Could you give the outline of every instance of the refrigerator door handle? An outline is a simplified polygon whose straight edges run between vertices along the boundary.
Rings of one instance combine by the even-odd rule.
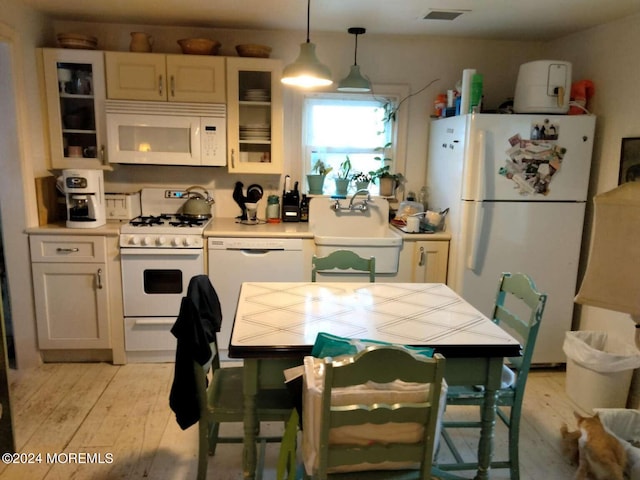
[[[483,202],[486,192],[486,184],[488,173],[486,170],[486,136],[485,131],[479,130],[476,137],[477,173],[476,177],[478,180],[476,184],[475,201],[473,207],[472,230],[471,229],[469,254],[466,262],[468,270],[475,270],[478,265],[479,248],[481,239],[481,232],[484,219],[484,207]]]
[[[477,202],[473,202],[473,208],[472,229],[469,236],[471,244],[468,252],[469,252],[466,263],[467,269],[475,271],[478,265],[478,261],[482,227],[484,220],[484,203],[479,201]]]
[[[476,176],[478,180],[476,183],[476,190],[474,200],[482,202],[481,201],[485,200],[486,192],[486,184],[489,173],[486,170],[486,151],[487,147],[486,142],[486,132],[482,130],[478,130],[476,138],[476,152],[477,160],[476,165],[477,169]]]

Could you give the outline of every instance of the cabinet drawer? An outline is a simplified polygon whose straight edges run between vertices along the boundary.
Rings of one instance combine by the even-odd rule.
[[[106,262],[106,241],[104,237],[96,236],[83,236],[33,235],[29,237],[30,242],[31,258],[32,262],[51,262],[102,263]]]
[[[176,319],[175,318],[139,317],[129,317],[125,319],[125,342],[127,351],[176,351],[177,341],[170,331]]]

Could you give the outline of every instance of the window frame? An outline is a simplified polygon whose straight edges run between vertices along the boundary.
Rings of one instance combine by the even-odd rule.
[[[396,110],[391,128],[390,137],[391,148],[386,152],[393,160],[390,170],[393,173],[397,172],[404,173],[406,164],[406,143],[408,111],[408,105],[398,109],[399,103],[409,95],[409,85],[374,85],[373,92],[364,94],[360,93],[344,93],[332,91],[320,92],[305,92],[302,96],[300,102],[300,161],[298,167],[300,168],[301,178],[305,179],[307,174],[311,173],[311,164],[310,160],[311,152],[306,145],[308,122],[306,111],[307,99],[320,98],[318,99],[352,100],[363,99],[378,100],[382,103],[390,103]],[[306,180],[303,184],[306,191]]]

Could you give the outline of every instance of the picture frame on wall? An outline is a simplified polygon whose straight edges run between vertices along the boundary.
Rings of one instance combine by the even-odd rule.
[[[630,137],[626,138],[622,138],[619,177],[619,185],[627,182],[636,181],[640,182],[640,137]]]

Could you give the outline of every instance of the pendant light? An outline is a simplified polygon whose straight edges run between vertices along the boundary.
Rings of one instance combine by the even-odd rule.
[[[367,31],[365,28],[356,27],[348,28],[348,33],[355,35],[354,65],[351,66],[349,75],[345,78],[341,80],[337,89],[338,91],[347,92],[369,92],[372,90],[370,81],[361,74],[359,65],[357,65],[357,36],[363,34]]]
[[[310,15],[310,0],[308,0],[307,19],[307,31],[306,42],[300,45],[300,53],[297,59],[292,63],[285,67],[281,80],[283,84],[306,88],[310,88],[322,86],[327,86],[333,83],[330,70],[317,59],[315,52],[315,44],[311,43],[309,37]]]

